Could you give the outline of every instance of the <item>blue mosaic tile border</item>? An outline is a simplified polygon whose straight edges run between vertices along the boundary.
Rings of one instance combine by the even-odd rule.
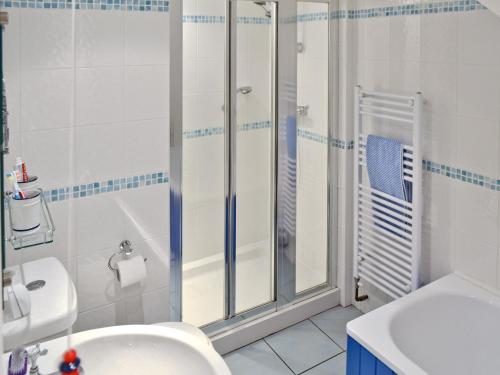
[[[353,10],[349,10],[346,12],[338,14],[351,19],[357,19],[381,17],[420,15],[457,12],[463,12],[481,10],[487,10],[486,7],[475,0],[453,0],[451,1],[443,1],[431,3],[411,4],[392,6]]]
[[[183,15],[183,22],[186,23],[216,24],[223,24],[227,21],[225,16],[208,15]],[[237,18],[237,23],[246,24],[271,24],[271,20],[266,17],[246,17],[242,16]]]
[[[224,127],[213,127],[211,128],[198,129],[192,130],[188,130],[183,132],[183,137],[186,139],[191,139],[224,134],[225,130]],[[257,122],[242,124],[238,126],[238,131],[246,131],[262,129],[268,128],[272,127],[270,121],[261,121]]]
[[[215,127],[211,128],[208,128],[191,130],[187,130],[183,132],[183,137],[187,139],[190,139],[204,137],[208,136],[224,134],[225,129],[223,128],[225,127]]]
[[[328,136],[323,135],[309,131],[309,130],[298,128],[297,131],[297,136],[300,137],[319,143],[324,144],[328,144]]]
[[[139,175],[128,177],[76,185],[68,187],[45,190],[44,192],[44,196],[47,202],[53,202],[86,197],[113,192],[139,188],[152,185],[168,183],[169,182],[169,178],[166,172],[155,172],[147,174]]]
[[[77,10],[83,9],[88,10],[114,10],[164,12],[169,12],[169,0],[77,0],[73,3],[74,0],[0,0],[0,8],[20,8],[43,9],[72,9],[74,5]]]
[[[330,143],[331,146],[341,149],[349,150],[354,148],[354,141],[347,141],[335,138],[331,138],[329,143],[329,137],[315,133],[305,129],[297,128],[297,134],[298,136],[312,141],[324,144]],[[205,137],[215,135],[222,135],[225,131],[224,127],[215,127],[211,128],[207,128],[183,131],[183,137],[186,139],[192,139]],[[249,131],[261,129],[266,129],[271,127],[271,121],[260,121],[257,122],[242,124],[238,126],[238,131]]]
[[[450,1],[442,1],[430,3],[410,4],[371,8],[351,10],[334,10],[329,13],[323,12],[299,15],[295,17],[287,17],[280,20],[280,22],[285,24],[299,22],[307,22],[331,19],[331,20],[346,19],[361,19],[381,17],[421,15],[456,12],[462,12],[482,10],[487,10],[487,8],[476,0],[452,0]]]
[[[325,12],[319,12],[299,15],[295,17],[284,18],[280,19],[281,23],[307,22],[331,19],[361,19],[379,17],[418,15],[484,10],[488,9],[476,0],[453,0],[430,3],[412,4],[352,10],[336,10],[329,13]],[[163,12],[169,12],[169,0],[0,0],[0,8],[60,9],[72,9],[74,4],[75,9],[140,11]],[[213,24],[225,22],[225,16],[195,15],[185,15],[182,20],[187,23],[202,23]],[[238,17],[238,22],[249,24],[270,24],[271,20],[266,17]]]
[[[427,160],[423,160],[423,168],[424,170],[432,173],[441,175],[446,177],[468,183],[485,188],[491,190],[500,192],[500,178],[493,178],[485,176],[466,170],[454,167],[449,166],[444,164],[437,163]]]
[[[299,128],[297,131],[298,136],[309,140],[323,144],[329,144],[333,147],[345,150],[352,150],[354,147],[354,141],[349,141],[343,140],[336,138],[329,138],[328,136],[322,135],[312,132],[308,130]]]
[[[297,22],[308,22],[321,21],[325,21],[329,20],[329,13],[327,12],[313,12],[315,13],[298,14],[296,18]]]
[[[245,131],[256,130],[260,129],[271,128],[271,122],[269,121],[259,121],[261,122],[256,122],[243,124],[238,126],[238,130],[241,131]]]

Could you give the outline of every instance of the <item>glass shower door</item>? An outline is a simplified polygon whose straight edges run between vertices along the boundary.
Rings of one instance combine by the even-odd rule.
[[[225,250],[226,225],[225,220],[226,191],[225,178],[225,94],[226,0],[199,0],[183,2],[183,160],[183,197],[182,304],[182,315],[183,321],[200,326],[224,319],[226,315],[224,295],[226,271]]]
[[[196,2],[183,2],[183,130],[182,173],[183,177],[182,238],[182,320],[196,325],[213,327],[244,312],[275,301],[275,270],[274,220],[275,212],[275,104],[275,70],[276,7],[274,3],[231,0],[200,0]]]
[[[236,36],[236,45],[232,45],[235,63],[230,66],[236,70],[236,85],[232,87],[235,99],[235,115],[233,128],[237,127],[235,139],[236,158],[233,170],[235,174],[236,212],[235,234],[236,238],[235,279],[235,314],[266,304],[274,300],[274,269],[275,255],[274,232],[275,192],[274,144],[275,140],[274,102],[275,58],[275,4],[271,2],[234,1],[233,21],[236,17],[236,23],[233,29]]]
[[[298,162],[297,185],[297,237],[296,260],[296,293],[303,293],[328,282],[329,245],[328,240],[329,227],[328,210],[328,185],[329,134],[329,3],[298,2],[297,7],[297,121],[298,129],[297,148]]]

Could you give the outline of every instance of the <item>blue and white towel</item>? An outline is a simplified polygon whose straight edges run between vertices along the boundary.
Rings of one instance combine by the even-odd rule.
[[[404,180],[404,145],[400,142],[396,140],[372,135],[368,135],[367,140],[366,151],[367,169],[371,187],[374,189],[392,196],[399,199],[411,202],[411,195],[412,187],[410,182]],[[375,225],[380,228],[400,237],[403,237],[394,230],[407,232],[404,226],[410,223],[397,217],[389,212],[399,213],[398,210],[386,205],[382,205],[386,211],[384,212],[378,208],[374,208],[374,212],[381,215],[374,214],[376,220]],[[376,193],[372,193],[375,197],[389,202],[390,200],[381,196]],[[387,220],[383,217],[390,217],[392,221]],[[392,203],[399,206],[400,204],[393,202]]]
[[[366,157],[368,174],[371,187],[376,190],[380,191],[402,200],[411,201],[411,185],[406,183],[404,179],[404,158],[403,154],[404,150],[404,145],[397,140],[368,134],[366,146]]]

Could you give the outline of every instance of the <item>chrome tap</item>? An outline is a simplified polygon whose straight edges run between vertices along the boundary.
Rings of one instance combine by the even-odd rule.
[[[36,344],[35,347],[28,351],[28,356],[30,364],[30,370],[29,374],[32,375],[41,375],[39,371],[39,369],[37,363],[39,357],[47,355],[48,351],[47,349],[40,350],[40,344]]]

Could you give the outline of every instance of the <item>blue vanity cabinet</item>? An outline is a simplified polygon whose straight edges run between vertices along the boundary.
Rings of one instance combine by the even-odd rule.
[[[392,370],[355,340],[348,335],[347,352],[347,375],[397,375]]]

